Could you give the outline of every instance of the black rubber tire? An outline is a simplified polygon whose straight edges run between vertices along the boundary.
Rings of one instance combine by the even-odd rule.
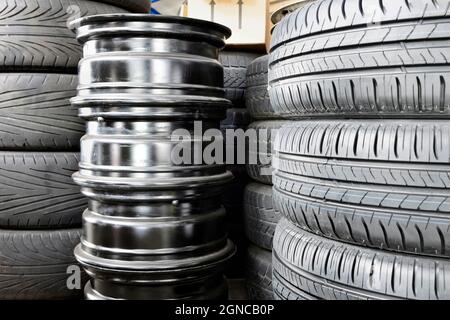
[[[81,299],[83,295],[83,290],[68,290],[67,280],[71,274],[67,274],[67,266],[77,265],[73,252],[74,248],[80,241],[81,229],[68,229],[66,230],[42,231],[14,231],[0,230],[0,297],[3,301],[12,299],[25,300],[35,299],[42,300]],[[80,288],[85,286],[83,280]],[[82,279],[85,280],[84,272]]]
[[[249,113],[246,109],[238,108],[227,109],[227,118],[221,121],[220,127],[223,137],[225,144],[225,148],[224,152],[226,158],[227,152],[230,156],[234,154],[234,159],[232,159],[232,163],[226,159],[224,162],[230,164],[227,166],[229,171],[233,172],[233,174],[240,176],[245,173],[245,167],[246,159],[243,157],[238,157],[240,151],[245,153],[246,146],[243,147],[243,151],[239,150],[237,138],[230,142],[227,138],[227,133],[231,133],[233,137],[237,130],[246,130],[251,121]]]
[[[450,16],[448,1],[422,0],[394,1],[375,1],[363,4],[361,0],[318,0],[292,13],[276,27],[273,35],[269,77],[271,103],[277,112],[292,119],[316,116],[341,117],[423,117],[450,116],[450,41],[450,31],[446,21]]]
[[[222,193],[222,202],[227,214],[226,218],[228,225],[228,234],[233,243],[238,244],[236,253],[228,264],[225,274],[227,278],[236,279],[243,279],[245,271],[242,266],[244,265],[246,254],[246,245],[247,240],[245,236],[244,227],[244,191],[249,179],[244,164],[239,165],[234,162],[236,164],[227,165],[227,170],[233,173],[234,180],[225,186]],[[250,118],[246,109],[229,109],[227,112],[227,118],[221,122],[221,131],[225,136],[227,128],[233,130],[239,129],[245,129],[250,122]],[[226,144],[225,153],[232,149],[236,156],[237,151],[236,144],[232,141],[227,141],[226,136],[223,137]]]
[[[91,0],[89,1],[94,1],[106,3],[125,9],[130,12],[135,13],[150,13],[151,6],[150,8],[150,6],[151,0]]]
[[[282,215],[275,210],[273,204],[272,187],[267,185],[256,183],[252,183],[246,186],[244,197],[245,227],[245,231],[248,239],[254,244],[260,247],[268,250],[272,250],[272,243],[276,225]]]
[[[230,129],[234,130],[239,129],[243,129],[245,130],[249,124],[250,124],[251,120],[249,113],[247,109],[239,108],[232,108],[227,110],[226,115],[226,119],[222,120],[220,126],[223,133],[225,133],[225,130]]]
[[[302,300],[300,301],[307,300],[324,300],[322,299],[318,299],[305,292],[300,290],[293,285],[282,278],[278,274],[274,274],[272,279],[273,295],[275,300],[285,301]]]
[[[450,132],[450,121],[413,120],[407,121],[366,121],[332,121],[300,122],[289,124],[280,130],[275,146],[277,152],[274,176],[274,206],[287,218],[303,229],[327,237],[360,245],[395,251],[446,257],[450,256],[450,153],[448,139]]]
[[[245,94],[246,102],[246,106],[254,120],[264,120],[276,118],[277,116],[270,103],[268,87],[268,70],[269,56],[265,55],[256,59],[248,66],[247,73],[247,88]]]
[[[246,76],[247,68],[250,63],[261,54],[235,51],[222,51],[219,56],[219,60],[224,68],[224,80],[225,98],[231,101],[236,108],[245,108],[245,100]]]
[[[81,218],[83,211],[87,206],[87,199],[80,193],[80,189],[72,180],[71,175],[78,170],[79,155],[75,153],[38,153],[0,152],[0,177],[2,184],[0,191],[0,227],[10,229],[41,229],[78,227],[81,223]]]
[[[228,261],[224,274],[227,279],[245,279],[245,270],[243,267],[245,264],[247,254],[246,249],[248,242],[245,235],[242,214],[241,216],[241,221],[234,221],[230,222],[228,218],[227,225],[228,237],[236,246],[236,251],[233,257]]]
[[[247,155],[247,164],[246,166],[248,175],[253,179],[258,182],[270,185],[272,184],[272,165],[271,161],[273,148],[272,143],[276,136],[278,129],[288,122],[286,121],[262,121],[253,123],[248,127],[249,139],[249,143]],[[252,135],[252,131],[256,131],[256,135]],[[263,161],[259,160],[263,159]]]
[[[272,279],[272,252],[256,247],[258,246],[249,245],[247,250],[246,267],[246,284],[249,300],[273,300]]]
[[[68,28],[68,22],[73,17],[112,13],[125,13],[125,10],[108,4],[85,0],[5,0],[0,3],[0,47],[2,51],[2,59],[0,59],[0,67],[3,71],[36,70],[50,70],[76,74],[78,63],[82,54],[82,48],[75,38],[75,34]]]
[[[247,109],[232,108],[227,110],[227,118],[221,122],[221,130],[224,136],[225,146],[225,154],[232,151],[235,155],[233,164],[227,165],[227,170],[233,173],[234,180],[224,188],[222,199],[224,206],[227,212],[228,221],[233,221],[231,222],[242,224],[243,220],[243,198],[245,187],[248,183],[249,178],[246,172],[245,164],[239,164],[237,163],[238,158],[237,157],[238,149],[235,141],[227,141],[226,136],[226,130],[232,130],[233,135],[236,129],[240,129],[245,130],[250,122],[250,118]],[[245,163],[245,159],[242,160]]]
[[[244,208],[244,191],[246,186],[249,182],[249,177],[248,177],[244,166],[231,166],[226,169],[234,174],[234,180],[223,188],[222,199],[222,203],[226,211],[228,221],[242,225],[243,224]]]
[[[273,265],[273,277],[282,285],[274,287],[278,292],[283,286],[285,291],[293,291],[293,297],[297,296],[304,297],[303,292],[317,299],[335,300],[368,299],[382,300],[389,299],[437,300],[450,300],[450,293],[448,289],[450,282],[450,260],[446,259],[419,257],[413,255],[395,254],[380,250],[364,248],[326,239],[312,234],[302,230],[289,223],[286,219],[282,219],[277,227],[274,240]],[[277,297],[283,296],[277,292]]]
[[[84,121],[78,117],[78,110],[70,106],[70,98],[76,95],[76,89],[78,82],[77,75],[26,73],[0,73],[0,80],[2,84],[0,90],[0,149],[10,151],[15,150],[26,151],[75,150],[79,150],[79,142],[85,130]]]

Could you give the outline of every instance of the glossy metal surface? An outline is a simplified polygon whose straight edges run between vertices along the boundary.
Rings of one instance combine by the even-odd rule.
[[[73,104],[80,108],[80,116],[86,118],[104,117],[115,118],[131,117],[136,118],[151,118],[224,119],[226,108],[230,107],[230,102],[224,98],[223,79],[223,68],[217,60],[219,52],[225,45],[224,40],[231,34],[227,28],[210,22],[185,18],[142,15],[131,15],[113,14],[83,18],[73,22],[73,26],[77,26],[77,38],[83,45],[84,58],[80,61],[78,96],[72,100]]]
[[[222,276],[217,276],[206,279],[201,279],[201,283],[195,283],[189,282],[176,286],[168,284],[167,286],[160,286],[156,288],[143,286],[132,286],[126,287],[127,295],[136,300],[141,296],[145,295],[152,300],[159,300],[165,297],[171,300],[228,300],[228,290],[226,282]],[[112,286],[108,283],[103,283],[97,280],[93,287],[89,281],[85,288],[85,295],[88,300],[124,300],[119,298],[115,298],[110,296],[105,296],[99,293],[98,290],[111,292],[118,291],[117,296],[123,296],[124,287],[123,285],[115,287]],[[108,285],[108,289],[105,288],[104,284]]]
[[[76,20],[78,38],[84,46],[84,57],[80,64],[78,96],[71,101],[80,109],[80,116],[87,120],[87,131],[81,142],[81,159],[79,172],[74,175],[74,180],[82,187],[82,191],[89,199],[89,207],[83,215],[83,237],[74,254],[92,278],[86,289],[86,298],[94,299],[221,299],[226,297],[227,290],[222,275],[225,264],[234,253],[234,245],[226,239],[225,212],[220,202],[223,189],[233,178],[223,165],[206,165],[201,162],[178,164],[172,155],[180,143],[172,139],[172,132],[182,128],[193,135],[182,143],[193,147],[187,158],[195,160],[194,154],[201,155],[204,145],[202,138],[194,136],[194,120],[202,119],[203,131],[217,127],[230,101],[223,98],[223,70],[217,59],[229,31],[222,26],[190,19],[154,17],[145,15],[106,15]]]

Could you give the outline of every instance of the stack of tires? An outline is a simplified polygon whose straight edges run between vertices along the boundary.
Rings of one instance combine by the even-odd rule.
[[[244,274],[242,266],[245,260],[246,250],[246,239],[244,229],[243,201],[245,188],[249,179],[244,165],[236,163],[227,165],[227,170],[233,174],[233,180],[227,185],[224,188],[222,196],[222,202],[226,211],[226,218],[228,233],[230,238],[234,243],[239,244],[236,254],[229,263],[226,272],[226,276],[231,279],[240,280],[244,279]],[[249,115],[246,109],[240,108],[232,108],[227,110],[227,118],[221,122],[221,130],[225,138],[225,153],[231,150],[236,154],[237,149],[234,141],[226,141],[226,134],[227,130],[245,130],[250,122]]]
[[[78,169],[79,155],[79,140],[84,131],[84,124],[77,116],[77,110],[70,107],[69,99],[76,95],[77,77],[77,65],[81,55],[81,49],[72,33],[67,27],[67,22],[73,17],[103,13],[124,12],[128,10],[146,11],[148,7],[147,1],[124,1],[114,0],[97,2],[84,0],[4,0],[0,5],[0,44],[2,48],[0,63],[2,70],[0,77],[0,180],[0,299],[65,299],[82,297],[81,290],[69,290],[67,283],[69,265],[77,265],[72,251],[79,241],[82,209],[88,204],[70,177]],[[78,288],[82,279],[74,279],[71,289]]]
[[[221,130],[226,138],[226,130],[245,130],[250,123],[250,117],[245,103],[246,75],[249,64],[261,54],[256,53],[230,50],[225,50],[219,54],[219,60],[224,68],[224,80],[225,98],[232,102],[232,108],[227,110],[227,117],[221,123]],[[225,189],[222,198],[223,203],[227,213],[227,224],[230,238],[234,243],[239,244],[236,255],[232,259],[227,269],[226,274],[230,279],[237,279],[242,280],[244,276],[242,265],[244,264],[246,253],[246,240],[244,228],[244,214],[243,203],[245,187],[248,183],[249,179],[245,168],[245,164],[240,164],[236,162],[227,166],[228,171],[232,172],[234,179]],[[231,151],[237,154],[238,148],[234,141],[225,141],[225,152]]]
[[[276,27],[272,43],[269,78],[272,107],[283,117],[297,120],[281,128],[276,140],[273,178],[275,206],[283,216],[276,229],[273,247],[273,286],[277,299],[450,299],[450,269],[450,89],[450,30],[445,21],[450,17],[449,0],[370,1],[346,0],[319,0],[291,14]]]
[[[225,98],[231,101],[233,105],[233,107],[244,111],[246,107],[245,95],[246,89],[246,80],[247,70],[249,66],[254,60],[261,55],[257,53],[231,50],[225,50],[219,54],[219,60],[224,68],[224,80]]]
[[[252,181],[246,187],[244,195],[244,203],[245,231],[250,243],[247,250],[246,267],[246,284],[249,298],[256,300],[273,300],[272,285],[272,241],[276,225],[279,219],[279,215],[274,208],[272,198],[272,174],[271,165],[272,141],[276,134],[277,130],[288,122],[281,120],[276,120],[277,116],[270,103],[267,89],[268,85],[268,63],[269,57],[266,55],[255,60],[249,67],[247,73],[247,82],[246,101],[247,107],[254,122],[248,127],[247,134],[249,141],[247,160],[247,171]]]

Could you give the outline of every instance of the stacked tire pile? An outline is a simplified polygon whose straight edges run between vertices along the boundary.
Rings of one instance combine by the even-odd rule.
[[[196,121],[202,121],[203,130],[217,129],[231,103],[224,98],[222,66],[218,63],[218,53],[225,45],[225,39],[230,36],[230,30],[214,23],[187,18],[141,15],[100,15],[77,20],[77,37],[84,49],[84,57],[80,64],[78,94],[71,103],[80,110],[80,116],[87,121],[87,131],[81,142],[80,171],[73,176],[82,189],[83,194],[89,198],[89,205],[83,216],[83,236],[74,253],[91,278],[85,289],[87,299],[116,300],[128,299],[157,300],[214,300],[227,298],[227,287],[223,274],[226,263],[235,253],[234,245],[227,239],[226,214],[221,202],[224,186],[232,180],[232,174],[226,170],[225,165],[207,164],[202,154],[208,142],[203,139],[202,132],[196,132]]]
[[[247,72],[248,66],[261,55],[257,53],[231,50],[225,50],[219,54],[219,60],[224,68],[224,80],[225,98],[231,101],[234,109],[235,108],[242,110],[246,109],[246,101],[245,97]]]
[[[219,60],[224,68],[224,80],[225,98],[231,101],[233,107],[228,109],[226,117],[221,123],[221,130],[224,135],[225,147],[225,154],[233,152],[237,156],[238,148],[235,141],[226,141],[226,131],[245,130],[250,123],[250,117],[245,104],[246,77],[247,69],[250,63],[260,55],[256,53],[231,50],[226,49],[219,54]],[[242,265],[244,264],[246,253],[246,240],[244,228],[244,214],[243,203],[245,187],[249,179],[245,168],[245,164],[239,163],[236,158],[233,164],[227,165],[228,171],[232,172],[234,178],[232,182],[225,188],[222,199],[224,205],[227,213],[227,222],[230,238],[234,243],[238,243],[237,252],[230,263],[226,273],[229,278],[236,279],[242,279],[244,276]]]
[[[226,220],[229,236],[232,241],[238,245],[236,254],[232,259],[228,265],[226,272],[228,278],[241,281],[244,277],[243,265],[245,260],[246,250],[246,240],[244,228],[244,218],[243,201],[245,188],[249,179],[244,164],[238,164],[236,162],[227,165],[227,170],[233,174],[233,180],[224,188],[222,196],[222,202],[226,211]],[[250,122],[249,115],[246,109],[238,108],[232,108],[227,110],[227,118],[221,122],[221,130],[224,137],[225,147],[225,153],[232,152],[236,155],[238,149],[234,141],[227,141],[226,136],[227,129],[233,132],[237,130],[245,130]]]
[[[272,143],[278,129],[288,121],[279,120],[270,103],[268,91],[268,62],[269,58],[267,55],[254,60],[247,70],[247,82],[246,101],[247,107],[254,122],[248,128],[247,132],[249,140],[247,159],[247,171],[252,180],[246,187],[244,197],[245,233],[250,242],[247,250],[246,267],[246,284],[249,297],[256,300],[273,300],[272,285],[272,241],[276,225],[280,217],[274,208],[272,198],[272,172],[271,165]]]
[[[79,140],[84,130],[84,126],[77,116],[77,111],[70,107],[69,99],[76,94],[77,77],[76,72],[81,50],[72,33],[67,27],[67,23],[72,17],[102,13],[123,12],[130,10],[147,10],[147,1],[119,1],[53,0],[5,0],[0,3],[0,40],[1,52],[0,67],[2,71],[0,75],[0,175],[1,179],[0,204],[0,299],[56,299],[77,298],[82,296],[80,290],[68,290],[66,281],[69,276],[66,272],[69,265],[76,264],[73,249],[79,240],[82,210],[86,203],[78,187],[72,182],[71,175],[78,169],[79,153]]]
[[[446,21],[450,15],[450,1],[365,1],[363,7],[358,0],[320,0],[291,14],[276,27],[272,43],[269,78],[272,107],[283,117],[298,120],[282,127],[275,143],[274,203],[283,216],[275,231],[273,261],[273,284],[276,298],[284,299],[450,299],[450,269],[450,188],[450,89],[450,31]]]

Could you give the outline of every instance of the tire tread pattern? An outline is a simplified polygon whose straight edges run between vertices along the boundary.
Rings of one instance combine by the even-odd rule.
[[[364,3],[360,0],[318,0],[304,7],[290,15],[276,27],[273,38],[269,77],[271,102],[276,112],[286,117],[294,118],[320,116],[363,117],[450,117],[450,93],[447,89],[450,83],[450,47],[446,39],[450,36],[447,19],[450,15],[450,4],[444,0],[372,1]]]
[[[68,278],[67,269],[69,265],[77,265],[73,252],[75,246],[80,242],[81,229],[69,229],[65,230],[43,231],[16,231],[0,230],[0,294],[3,299],[35,299],[44,300],[67,299],[81,299],[83,290],[69,290],[66,283]],[[84,272],[81,277],[85,280]]]
[[[246,106],[250,113],[253,119],[260,120],[264,120],[276,118],[275,112],[271,106],[268,88],[268,70],[269,56],[265,55],[255,60],[248,66],[247,73],[247,88],[245,94],[246,102]]]
[[[236,108],[245,108],[245,100],[246,78],[247,68],[250,63],[259,56],[259,54],[233,51],[224,51],[220,53],[219,58],[220,63],[224,66],[224,78],[225,98],[231,101]]]
[[[2,187],[0,191],[0,226],[9,229],[35,229],[68,228],[80,225],[82,213],[87,206],[87,200],[81,193],[79,187],[73,182],[71,177],[74,172],[78,170],[79,153],[38,153],[0,152],[0,177],[2,181]]]
[[[396,299],[430,300],[449,299],[448,293],[450,265],[448,260],[395,254],[382,251],[353,246],[319,237],[301,230],[282,218],[277,228],[274,240],[274,258],[273,262],[274,274],[292,285],[294,294],[300,295],[303,291],[318,299],[337,300],[343,300],[356,299],[360,300],[373,299],[377,300]]]
[[[256,246],[250,245],[247,250],[246,273],[246,284],[249,298],[252,300],[273,300],[272,281],[272,257],[271,252],[260,248]]]
[[[13,71],[23,70],[27,71],[34,70],[57,70],[75,74],[78,63],[82,55],[82,48],[75,38],[75,34],[68,28],[68,22],[75,17],[81,17],[99,14],[118,13],[124,13],[128,11],[109,4],[85,0],[5,0],[0,3],[0,51],[3,57],[0,61],[0,68]]]
[[[267,185],[256,183],[252,183],[246,186],[244,195],[245,229],[247,238],[256,245],[267,250],[272,250],[272,243],[276,225],[281,216],[274,208],[273,203],[272,188]]]
[[[53,150],[78,150],[81,138],[85,130],[84,121],[77,116],[78,110],[70,106],[70,98],[76,95],[76,87],[78,83],[77,76],[62,74],[14,73],[2,73],[0,77],[0,81],[3,85],[0,90],[0,148],[7,151],[18,150],[22,151]]]
[[[450,128],[448,122],[424,121],[385,121],[381,123],[377,121],[318,122],[289,124],[280,129],[275,145],[276,155],[274,179],[274,206],[284,216],[304,230],[340,241],[387,250],[425,255],[449,257],[450,252],[450,206],[449,177],[450,145],[443,140]]]

